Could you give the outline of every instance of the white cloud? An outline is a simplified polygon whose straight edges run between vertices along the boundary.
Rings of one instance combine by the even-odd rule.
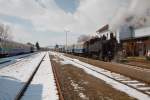
[[[112,19],[112,18],[114,15],[114,14],[120,5],[119,6],[119,2],[114,2],[117,0],[80,0],[80,4],[78,9],[74,15],[78,21],[75,26],[81,25],[80,27],[82,28],[82,32],[85,33],[89,33],[94,32],[99,28],[104,25],[109,23]],[[76,29],[78,30],[81,28]]]
[[[64,32],[64,30],[67,26],[73,33],[77,33],[78,36],[82,34],[86,34],[93,33],[99,28],[104,25],[110,22],[116,11],[120,6],[123,1],[127,1],[125,0],[79,0],[79,6],[76,11],[75,13],[71,14],[72,13],[67,13],[57,6],[57,5],[54,0],[0,0],[0,14],[3,14],[13,16],[21,17],[21,18],[30,20],[34,27],[34,30],[38,31],[42,31],[59,32]],[[15,32],[19,32],[22,31],[22,34],[24,34],[28,36],[33,36],[28,34],[30,33],[31,34],[32,33],[25,30],[27,28],[19,28],[19,30],[16,28],[15,27]],[[55,38],[57,38],[56,35]],[[74,41],[76,40],[75,38]]]

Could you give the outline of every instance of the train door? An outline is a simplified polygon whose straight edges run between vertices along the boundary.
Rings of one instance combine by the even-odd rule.
[[[2,41],[0,37],[0,58],[2,55]]]
[[[145,42],[146,44],[146,56],[149,57],[150,57],[150,39]]]
[[[143,42],[139,42],[137,43],[138,51],[138,56],[144,56],[145,48],[144,43]]]

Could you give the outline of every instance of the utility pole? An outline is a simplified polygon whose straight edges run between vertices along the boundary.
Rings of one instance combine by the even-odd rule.
[[[67,34],[68,36],[67,32],[69,31],[66,31],[66,53],[67,51]]]

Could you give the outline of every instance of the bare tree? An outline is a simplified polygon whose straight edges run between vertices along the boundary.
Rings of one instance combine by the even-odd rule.
[[[6,39],[11,40],[12,38],[12,36],[10,26],[6,25],[5,27],[4,36],[3,35],[4,39]]]
[[[10,40],[12,39],[11,30],[9,26],[8,25],[0,24],[0,38]]]
[[[35,45],[38,51],[39,50],[41,49],[39,43],[37,41]]]
[[[2,38],[4,31],[4,25],[2,24],[0,24],[0,38]]]

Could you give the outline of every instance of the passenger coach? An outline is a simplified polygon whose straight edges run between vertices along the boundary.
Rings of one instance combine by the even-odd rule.
[[[5,40],[1,38],[0,39],[0,57],[10,56],[26,53],[30,53],[31,51],[31,49],[32,47],[28,45],[19,43],[13,41]]]

